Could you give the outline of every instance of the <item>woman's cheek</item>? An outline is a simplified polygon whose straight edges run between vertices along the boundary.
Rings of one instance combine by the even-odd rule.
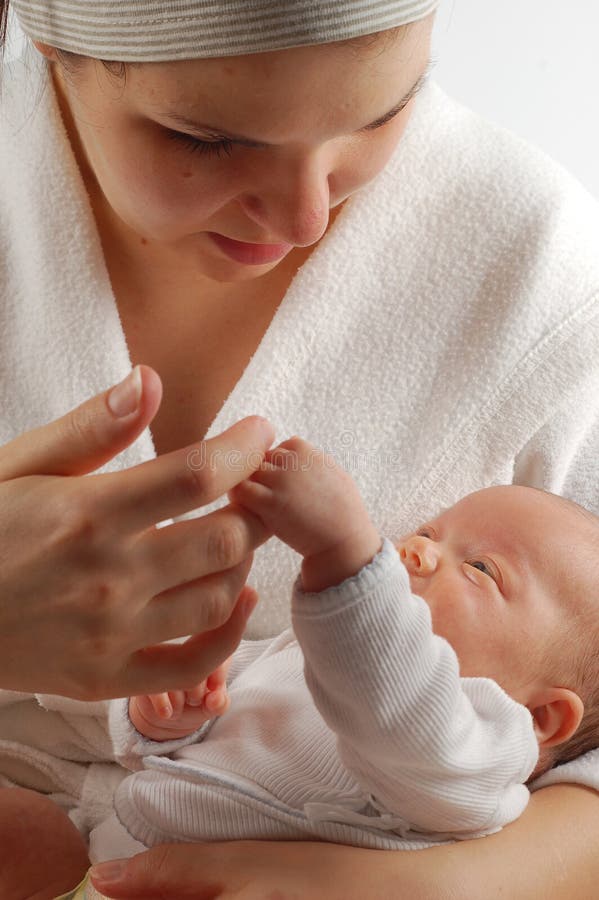
[[[386,131],[384,127],[379,134],[374,132],[370,135],[350,145],[340,159],[330,179],[331,194],[337,198],[339,202],[374,179],[383,169],[395,151],[405,128],[406,123],[392,130]]]
[[[131,156],[122,161],[122,165],[112,172],[110,194],[105,191],[113,208],[128,225],[149,239],[158,240],[173,240],[198,230],[226,201],[218,177],[211,177],[209,164],[203,166],[202,161],[191,159],[187,161],[182,153],[174,153],[168,156],[141,156],[138,164],[133,164]]]
[[[368,180],[375,177],[385,166],[395,152],[401,140],[409,122],[414,105],[414,99],[396,117],[379,130],[374,132],[375,138],[370,142],[369,153],[367,154]]]

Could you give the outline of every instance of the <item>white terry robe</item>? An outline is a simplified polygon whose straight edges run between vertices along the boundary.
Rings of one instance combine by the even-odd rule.
[[[418,98],[404,137],[382,172],[347,201],[336,222],[295,277],[254,356],[207,432],[210,438],[249,413],[267,416],[276,428],[276,443],[295,433],[332,453],[353,475],[379,532],[393,539],[474,489],[498,483],[527,483],[564,494],[599,512],[599,390],[599,206],[583,187],[554,162],[507,131],[486,122],[430,83]],[[66,135],[45,63],[30,52],[4,69],[0,115],[0,443],[54,419],[125,377],[131,362],[89,200]],[[9,693],[0,708],[0,774],[48,789],[67,807],[83,832],[99,820],[123,771],[105,762],[98,736],[92,733],[86,754],[71,749],[56,720],[30,697]],[[273,636],[289,625],[289,607],[281,586],[292,582],[301,560],[289,547],[273,539],[256,552],[249,580],[262,597],[247,634],[251,638]],[[121,470],[156,457],[150,428],[98,472]],[[558,777],[599,787],[599,752],[558,770]],[[60,710],[73,709],[77,702],[42,696],[39,703]],[[191,518],[224,504],[224,499],[179,518]]]

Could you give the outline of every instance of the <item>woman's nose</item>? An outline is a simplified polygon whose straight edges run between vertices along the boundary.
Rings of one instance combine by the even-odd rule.
[[[415,535],[401,542],[398,547],[400,557],[410,574],[425,576],[432,574],[437,568],[440,556],[439,548],[434,541],[420,535]]]
[[[327,229],[330,210],[329,167],[323,159],[309,158],[272,173],[269,184],[259,193],[248,195],[240,199],[240,204],[248,216],[262,227],[269,239],[288,242],[297,246],[308,246],[318,241]]]

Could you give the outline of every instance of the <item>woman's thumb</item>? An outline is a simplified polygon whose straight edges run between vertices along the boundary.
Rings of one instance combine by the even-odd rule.
[[[100,892],[100,896],[126,900],[153,900],[157,898],[164,900],[176,900],[183,896],[205,896],[196,892],[199,888],[197,882],[194,889],[194,873],[190,869],[189,858],[181,858],[180,845],[163,844],[129,858],[114,860],[94,865],[90,871],[93,887]]]
[[[79,475],[92,472],[103,465],[132,443],[156,415],[162,398],[162,384],[157,373],[147,365],[136,365],[124,381],[86,401],[57,420],[24,433],[0,448],[0,481],[31,475]]]

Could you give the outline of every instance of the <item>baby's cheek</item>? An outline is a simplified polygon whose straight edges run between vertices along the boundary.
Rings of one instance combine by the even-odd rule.
[[[436,602],[426,598],[431,613],[432,627],[433,632],[448,641],[459,656],[461,651],[465,656],[469,653],[470,638],[468,626],[463,616],[460,616],[460,612],[449,600]]]

